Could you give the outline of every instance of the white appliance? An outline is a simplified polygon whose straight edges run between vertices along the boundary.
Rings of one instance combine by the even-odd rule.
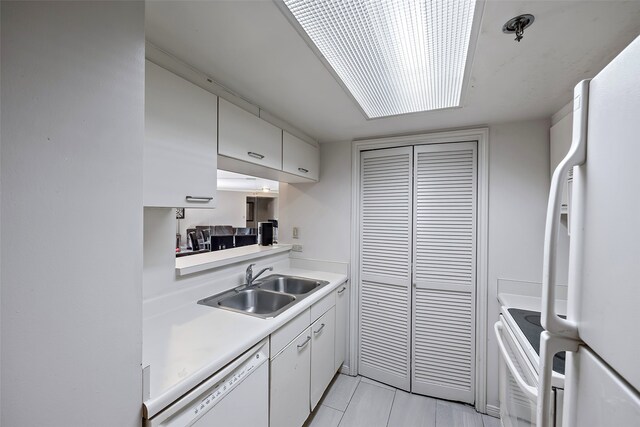
[[[144,422],[145,427],[184,427],[188,426],[201,427],[268,427],[269,413],[269,370],[268,366],[269,354],[268,340],[264,340],[258,344],[168,407]]]
[[[500,418],[504,427],[530,427],[536,425],[536,412],[537,408],[539,379],[538,370],[539,359],[537,349],[530,341],[539,328],[531,327],[523,330],[520,324],[528,321],[528,317],[533,317],[535,323],[539,325],[540,312],[536,312],[503,306],[499,321],[494,325],[494,329],[500,353],[499,372],[499,386]],[[555,367],[552,378],[552,404],[549,416],[549,425],[557,427],[562,426],[562,411],[564,391],[564,375]]]
[[[545,235],[542,311],[542,325],[545,329],[541,337],[540,376],[537,424],[542,427],[549,426],[551,407],[551,359],[556,351],[567,351],[563,427],[586,426],[640,426],[640,335],[638,328],[640,317],[640,178],[638,171],[640,151],[640,36],[592,80],[582,82],[575,88],[573,138],[569,153],[556,169],[552,179]],[[573,166],[573,177],[570,226],[569,288],[567,320],[557,316],[555,309],[555,286],[556,250],[562,181]]]

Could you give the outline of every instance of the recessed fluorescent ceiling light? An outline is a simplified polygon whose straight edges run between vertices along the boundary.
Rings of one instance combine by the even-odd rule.
[[[369,118],[375,118],[459,106],[476,0],[283,0],[286,6]]]

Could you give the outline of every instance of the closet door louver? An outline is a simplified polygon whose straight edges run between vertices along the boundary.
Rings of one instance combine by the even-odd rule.
[[[408,391],[410,387],[410,306],[412,217],[412,147],[397,148],[363,152],[361,159],[360,228],[360,294],[359,373]]]
[[[412,392],[470,403],[474,403],[475,351],[476,220],[477,168],[476,142],[416,146],[414,153],[414,214],[415,228],[414,243],[412,379]]]

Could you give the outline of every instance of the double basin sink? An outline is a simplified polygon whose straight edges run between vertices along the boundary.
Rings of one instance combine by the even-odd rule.
[[[256,282],[250,286],[244,286],[211,296],[199,301],[198,304],[246,314],[263,318],[267,318],[276,316],[329,283],[325,281],[282,275],[270,275]]]

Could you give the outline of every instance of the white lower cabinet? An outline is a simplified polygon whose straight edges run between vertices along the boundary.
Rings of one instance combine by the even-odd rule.
[[[278,354],[271,361],[270,408],[270,427],[301,427],[310,413],[309,400],[311,360],[311,344],[312,339],[311,327],[309,327],[291,342]]]
[[[341,310],[346,310],[346,298],[342,296],[346,293],[345,283],[318,301],[305,311],[271,334],[270,397],[270,427],[301,427],[311,412],[317,405],[337,371],[336,356],[336,324],[338,304]],[[344,344],[340,353],[344,358]],[[346,319],[347,315],[343,313],[341,319]],[[344,323],[340,328],[347,328]]]
[[[345,282],[343,285],[339,286],[336,292],[335,317],[336,318],[335,329],[335,347],[334,368],[337,372],[341,367],[345,360],[347,341],[348,319],[349,289],[349,282]]]
[[[311,325],[311,383],[310,396],[311,410],[314,409],[331,381],[335,373],[335,307],[332,307]]]

